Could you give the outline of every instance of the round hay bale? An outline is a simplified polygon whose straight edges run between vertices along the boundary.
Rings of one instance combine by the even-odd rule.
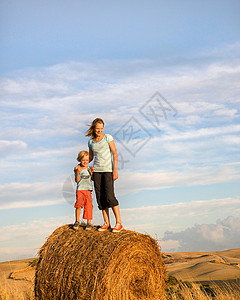
[[[35,284],[35,292],[36,300],[58,299],[77,300],[86,299],[101,300],[111,300],[149,299],[153,300],[161,299],[165,299],[165,292],[164,288],[166,279],[166,270],[159,247],[156,241],[148,235],[141,234],[133,231],[123,230],[119,233],[113,233],[109,231],[103,232],[98,232],[97,227],[93,227],[91,231],[87,231],[81,226],[78,231],[74,231],[70,225],[64,225],[53,232],[39,251],[39,261],[37,266]]]

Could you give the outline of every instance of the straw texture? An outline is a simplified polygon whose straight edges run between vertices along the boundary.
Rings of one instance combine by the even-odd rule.
[[[166,277],[166,271],[159,248],[155,240],[148,235],[144,235],[133,231],[125,230],[115,234],[109,231],[105,232],[98,232],[96,227],[89,231],[84,230],[82,226],[78,231],[74,231],[70,225],[64,225],[53,232],[39,251],[39,261],[37,266],[35,284],[35,292],[36,300],[74,299],[75,300],[114,300],[165,299],[165,294],[164,289]]]

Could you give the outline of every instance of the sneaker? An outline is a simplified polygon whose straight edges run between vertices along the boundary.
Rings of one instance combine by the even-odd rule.
[[[105,231],[110,228],[111,228],[110,225],[105,223],[102,227],[97,230],[101,232],[103,231]]]
[[[75,230],[79,229],[79,227],[80,223],[77,221],[76,220],[73,226],[74,231]]]
[[[119,223],[117,223],[112,231],[114,233],[120,232],[123,228],[123,225]]]
[[[91,230],[92,229],[92,225],[88,223],[86,227],[85,226],[85,230]]]

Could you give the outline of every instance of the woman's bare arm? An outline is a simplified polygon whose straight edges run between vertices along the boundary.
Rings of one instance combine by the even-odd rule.
[[[93,153],[92,148],[89,147],[89,161],[90,163],[93,159]]]
[[[113,180],[116,181],[114,180],[118,179],[118,169],[117,171],[118,163],[118,159],[117,150],[113,139],[109,144],[109,146],[113,156]]]

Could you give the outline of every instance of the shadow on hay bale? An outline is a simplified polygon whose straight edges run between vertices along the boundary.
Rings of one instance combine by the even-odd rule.
[[[53,232],[39,251],[40,258],[37,266],[35,284],[35,295],[37,300],[58,299],[85,299],[101,300],[110,299],[114,300],[145,299],[165,299],[165,293],[164,289],[166,277],[166,272],[164,263],[158,246],[155,240],[148,235],[141,234],[133,231],[125,230],[115,234],[109,231],[105,232],[98,232],[96,226],[90,231],[86,231],[82,226],[78,231],[74,231],[70,225],[64,225]]]

